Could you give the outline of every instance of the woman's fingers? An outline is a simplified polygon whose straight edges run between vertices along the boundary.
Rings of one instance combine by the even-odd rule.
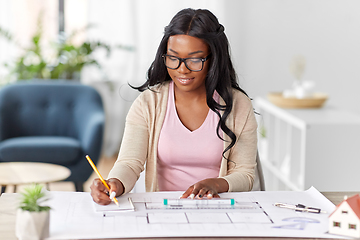
[[[110,188],[110,194],[114,194],[112,193],[115,192],[115,196],[119,196],[123,194],[124,190],[123,184],[118,179],[114,178],[111,178],[107,181]]]
[[[197,194],[197,196],[200,200],[201,199],[205,196],[207,195],[208,189],[205,187],[201,187],[203,188],[200,188]]]
[[[219,194],[211,190],[209,190],[206,195],[207,198],[210,199],[214,198],[218,198],[221,196],[217,195]]]
[[[188,188],[181,197],[182,198],[188,198],[188,197],[193,199],[195,198],[202,199],[203,197],[212,198],[219,198],[218,191],[218,182],[223,180],[219,180],[215,178],[216,179],[205,179],[196,183]]]
[[[198,198],[202,198],[203,195],[199,196],[199,192],[201,189],[200,187],[200,189],[196,187],[196,183],[195,185],[190,186],[183,194],[180,198],[189,198],[193,199],[197,197]]]
[[[108,194],[110,194],[109,193],[108,189],[104,186],[102,182],[97,178],[96,180],[95,178],[90,187],[91,191],[91,195],[94,201],[95,202],[102,205],[106,205],[111,203],[111,201]]]
[[[180,198],[187,198],[191,196],[189,195],[191,195],[193,190],[193,186],[190,186],[182,195]]]
[[[110,189],[110,192],[109,190],[102,182],[99,178],[96,178],[92,183],[90,187],[91,191],[91,195],[94,201],[95,202],[102,205],[106,205],[111,203],[113,197],[122,195],[124,191],[124,187],[120,180],[119,180],[115,178],[110,178],[109,180],[105,180]]]

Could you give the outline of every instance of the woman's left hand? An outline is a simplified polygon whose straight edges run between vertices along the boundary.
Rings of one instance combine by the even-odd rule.
[[[192,199],[196,197],[200,199],[204,197],[205,196],[208,198],[213,198],[213,197],[217,198],[221,197],[217,194],[224,192],[227,192],[229,187],[229,186],[226,180],[221,178],[209,178],[198,182],[191,186],[185,191],[181,197],[182,198],[188,198],[188,197],[192,198]]]

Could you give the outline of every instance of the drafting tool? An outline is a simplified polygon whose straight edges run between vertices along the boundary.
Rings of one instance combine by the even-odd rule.
[[[214,204],[218,205],[222,204],[221,205],[225,204],[228,205],[233,205],[235,204],[235,200],[233,199],[187,199],[183,198],[185,199],[164,199],[163,203],[165,204],[163,205],[214,205]]]
[[[304,205],[300,204],[295,205],[283,203],[276,203],[273,205],[281,208],[285,208],[293,210],[302,212],[317,213],[325,213],[327,212],[320,209],[321,208],[308,207]]]
[[[235,204],[235,200],[233,199],[218,199],[212,198],[214,199],[164,199],[163,201],[163,205],[167,208],[173,208],[171,209],[178,208],[201,208],[199,209],[206,208],[233,208]]]
[[[133,202],[131,197],[129,197],[128,200],[130,204],[134,211],[136,210],[135,207],[134,203]]]

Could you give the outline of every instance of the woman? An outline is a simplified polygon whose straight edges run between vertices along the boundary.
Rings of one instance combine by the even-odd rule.
[[[257,126],[251,102],[244,91],[238,86],[234,69],[230,58],[228,42],[224,28],[209,10],[201,10],[185,9],[177,13],[166,28],[154,60],[148,71],[148,80],[137,89],[142,92],[134,102],[127,116],[123,140],[117,161],[109,174],[108,183],[111,189],[118,196],[132,190],[146,162],[145,182],[147,191],[184,191],[182,198],[219,197],[219,193],[230,191],[248,191],[252,189],[256,163],[257,141],[256,132]],[[111,202],[107,190],[97,178],[91,185],[91,194],[94,201],[100,204],[107,204]]]

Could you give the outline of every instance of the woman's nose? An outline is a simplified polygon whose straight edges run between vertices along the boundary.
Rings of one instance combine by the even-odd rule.
[[[192,72],[186,67],[185,62],[182,62],[177,70],[179,73],[187,73]]]

